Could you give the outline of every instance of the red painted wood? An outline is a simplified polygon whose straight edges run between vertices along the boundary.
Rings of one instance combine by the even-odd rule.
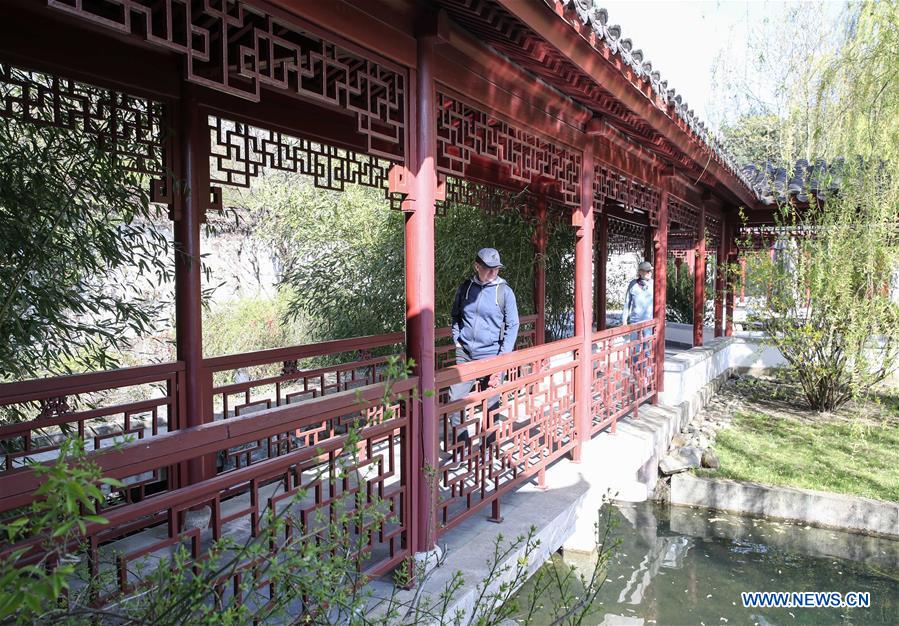
[[[91,459],[97,463],[105,476],[123,478],[164,465],[188,461],[196,456],[254,441],[277,433],[295,429],[307,422],[342,414],[359,407],[359,400],[373,403],[383,396],[384,384],[376,384],[295,404],[284,406],[162,434],[150,440],[141,440],[125,445],[120,449],[105,449],[91,455]],[[0,476],[0,512],[15,508],[39,486],[43,479],[29,468]],[[417,378],[396,381],[391,390],[397,394],[407,392],[417,383]]]
[[[182,69],[174,56],[138,45],[130,38],[119,35],[114,31],[69,18],[49,9],[46,2],[36,2],[32,0],[6,0],[0,4],[0,59],[24,68],[64,76],[102,87],[120,90],[133,95],[155,99],[179,99],[181,91]]]
[[[598,330],[606,330],[607,300],[607,272],[608,256],[609,216],[604,207],[599,222],[599,244],[595,262],[596,277],[594,286],[596,302],[596,326]]]
[[[437,71],[437,78],[442,82],[454,80],[466,80],[458,70],[465,69],[469,75],[479,77],[491,84],[490,93],[483,94],[501,111],[508,109],[508,114],[515,116],[515,110],[523,106],[539,110],[549,117],[554,118],[578,130],[583,130],[584,124],[593,117],[593,112],[586,107],[554,90],[534,89],[533,75],[508,59],[496,53],[496,51],[451,20],[446,18],[446,28],[440,33],[447,43],[438,48],[441,64]],[[479,90],[464,89],[451,85],[455,89],[468,93],[480,93]],[[451,68],[444,66],[450,64],[457,67]]]
[[[705,209],[704,204],[701,208],[699,225],[695,248],[691,251],[693,258],[688,260],[693,262],[692,274],[694,278],[693,341],[694,346],[703,346],[705,303],[705,276],[706,254],[705,227]]]
[[[86,392],[140,384],[157,380],[163,375],[184,370],[184,364],[179,362],[124,368],[109,371],[53,377],[10,383],[0,384],[0,406],[31,401],[49,397],[73,395]],[[0,427],[0,434],[8,427]]]
[[[521,71],[504,70],[501,65],[484,70],[485,75],[477,72],[478,64],[445,46],[440,47],[440,65],[436,68],[437,79],[450,90],[465,95],[467,100],[476,101],[481,107],[529,129],[552,137],[575,147],[581,138],[582,116],[562,116],[561,105],[545,91],[534,89],[533,77],[529,77]],[[500,57],[493,57],[501,64]]]
[[[547,215],[547,203],[545,190],[541,189],[537,195],[536,218],[536,227],[533,241],[534,249],[534,309],[536,313],[535,340],[536,345],[545,343],[546,318],[545,313],[545,289],[546,285],[545,264],[545,258],[547,247],[547,231],[546,227]]]
[[[724,302],[725,280],[726,241],[727,223],[730,218],[726,215],[722,215],[721,235],[716,253],[715,300],[715,321],[714,334],[716,338],[724,335]]]
[[[266,7],[270,13],[290,16],[311,22],[341,36],[349,41],[377,52],[399,64],[414,68],[416,64],[416,42],[413,36],[415,13],[408,11],[397,11],[387,3],[376,0],[368,0],[360,6],[340,0],[254,0],[254,4]]]
[[[615,327],[594,333],[591,360],[592,383],[591,406],[591,435],[596,434],[607,428],[615,433],[618,419],[631,412],[636,420],[639,404],[650,399],[656,394],[654,370],[657,325],[655,319],[635,324]]]
[[[415,174],[414,193],[414,210],[406,215],[406,308],[407,356],[415,361],[421,407],[418,417],[411,425],[412,457],[412,488],[415,513],[413,517],[412,540],[413,551],[424,551],[432,549],[436,541],[436,485],[429,481],[430,469],[438,466],[436,414],[434,392],[435,350],[434,310],[435,304],[434,217],[437,188],[436,155],[436,86],[434,82],[434,63],[436,36],[429,34],[418,38],[418,70],[416,74],[413,107],[415,112],[414,135],[417,141],[412,162]]]
[[[291,359],[304,359],[310,357],[341,353],[350,351],[369,350],[380,347],[403,343],[406,335],[401,332],[388,334],[359,337],[281,348],[262,350],[246,353],[235,354],[209,358],[204,359],[204,365],[210,372],[215,372],[263,364],[268,364]]]
[[[581,337],[536,346],[492,358],[455,366],[437,374],[438,399],[437,418],[442,447],[451,457],[444,460],[438,468],[437,478],[440,489],[438,498],[439,534],[444,533],[534,477],[539,478],[547,466],[575,449],[577,442],[573,403],[576,371],[580,366],[574,354],[580,351]],[[472,392],[462,399],[449,402],[448,387],[456,382],[474,380],[492,374],[502,374],[502,381],[495,387],[483,386],[477,381]],[[464,426],[453,424],[452,417],[461,413]],[[462,427],[470,433],[467,442],[460,436]],[[492,404],[498,395],[498,405]]]
[[[587,441],[590,436],[590,425],[592,420],[590,399],[592,386],[591,365],[593,323],[593,274],[594,192],[593,188],[594,166],[594,146],[592,136],[584,144],[584,150],[581,163],[580,184],[581,195],[579,208],[575,215],[578,219],[575,248],[574,321],[575,336],[579,339],[578,346],[578,369],[576,374],[575,395],[575,422],[579,443],[575,453],[578,459],[580,454],[580,443]]]
[[[537,361],[541,359],[547,359],[555,355],[575,349],[581,340],[577,336],[539,345],[490,358],[453,366],[436,372],[435,385],[439,388],[446,387],[459,382],[480,378],[511,367],[519,363],[527,361]]]
[[[176,263],[175,269],[176,343],[178,359],[185,364],[184,387],[183,391],[186,413],[185,426],[193,427],[212,420],[212,415],[204,403],[205,376],[203,366],[202,331],[201,260],[200,231],[209,197],[209,135],[206,117],[201,111],[194,94],[187,88],[182,98],[177,120],[179,149],[175,151],[179,160],[176,165],[180,180],[187,181],[187,189],[181,194],[176,194],[176,211],[181,217],[175,224]],[[200,481],[214,473],[214,459],[193,458],[188,462],[188,481],[192,484]]]
[[[654,288],[653,316],[657,323],[656,339],[654,348],[655,352],[655,363],[656,389],[658,393],[664,390],[665,325],[666,321],[666,281],[668,225],[668,206],[669,194],[668,190],[663,190],[660,197],[659,214],[659,224],[655,231],[654,242],[655,246],[654,273]]]
[[[746,206],[753,207],[757,202],[751,191],[730,172],[708,156],[709,148],[696,140],[676,115],[672,115],[630,82],[620,68],[611,63],[582,36],[575,32],[569,24],[549,6],[542,2],[521,2],[517,0],[497,0],[499,4],[529,27],[534,32],[538,33],[547,44],[571,60],[576,67],[599,84],[627,109],[631,111],[696,164],[708,165],[706,175],[721,181],[732,198]]]

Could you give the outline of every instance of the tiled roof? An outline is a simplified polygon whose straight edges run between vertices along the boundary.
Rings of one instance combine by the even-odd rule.
[[[616,55],[628,66],[632,69],[637,79],[651,85],[653,91],[661,101],[673,109],[675,113],[696,137],[712,150],[717,161],[751,189],[755,189],[752,181],[726,150],[722,142],[712,135],[704,123],[695,116],[694,112],[680,94],[664,80],[658,70],[654,70],[650,61],[645,59],[642,50],[635,47],[631,39],[622,36],[622,28],[618,25],[609,23],[608,11],[596,5],[595,0],[560,0],[563,6],[576,12],[581,22],[595,32],[597,45],[603,44],[612,55]]]
[[[754,190],[764,204],[771,205],[784,202],[789,198],[806,204],[812,196],[822,201],[828,194],[839,189],[844,160],[836,159],[828,165],[825,160],[816,160],[813,164],[804,159],[796,160],[792,173],[787,172],[787,168],[776,166],[769,161],[760,166],[753,164],[743,166],[742,170],[745,177],[750,180]]]

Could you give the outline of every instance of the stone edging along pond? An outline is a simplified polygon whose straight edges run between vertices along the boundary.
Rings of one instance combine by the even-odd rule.
[[[697,477],[689,473],[682,473],[671,476],[670,503],[677,505],[700,506],[709,508],[802,522],[817,526],[842,529],[899,539],[899,503],[882,501],[854,496],[789,487],[780,487],[723,479]]]

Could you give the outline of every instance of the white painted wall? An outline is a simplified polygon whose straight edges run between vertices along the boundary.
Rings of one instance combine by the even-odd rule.
[[[660,393],[660,403],[670,406],[676,406],[691,398],[710,382],[731,369],[764,369],[782,367],[786,363],[779,351],[763,344],[760,333],[742,331],[731,337],[712,338],[707,328],[703,345],[666,357],[664,369],[664,391]],[[666,327],[666,338],[687,344],[692,338],[692,326],[668,323]]]

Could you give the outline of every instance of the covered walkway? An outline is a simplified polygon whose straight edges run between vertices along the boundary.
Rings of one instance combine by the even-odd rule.
[[[184,545],[200,560],[213,540],[232,533],[258,534],[264,513],[303,491],[302,516],[334,510],[364,483],[368,500],[386,503],[387,522],[364,546],[366,573],[383,575],[479,515],[503,518],[502,501],[526,484],[546,485],[548,467],[563,458],[582,462],[594,436],[617,431],[619,420],[664,393],[666,267],[669,254],[692,261],[696,284],[692,344],[702,345],[707,256],[716,257],[714,337],[731,334],[735,290],[724,269],[736,260],[737,207],[760,211],[759,224],[771,215],[704,126],[603,12],[582,1],[441,0],[433,2],[234,0],[185,4],[139,0],[15,0],[0,8],[0,116],[87,133],[147,180],[154,201],[168,208],[176,235],[176,362],[0,385],[0,406],[17,408],[24,420],[0,426],[0,513],[27,506],[41,480],[26,462],[52,461],[65,434],[81,435],[104,473],[126,484],[111,490],[105,523],[87,527],[91,571],[113,568],[119,573],[108,598],[133,588],[132,564]],[[381,190],[391,209],[405,215],[405,332],[207,358],[202,346],[201,229],[208,211],[221,208],[223,188],[249,187],[254,179],[273,169],[306,175],[319,188],[339,191],[351,183]],[[517,351],[491,360],[453,364],[448,329],[435,328],[434,221],[456,204],[501,209],[512,201],[534,224],[534,315],[525,318]],[[653,320],[606,329],[606,266],[611,253],[635,249],[655,263]],[[575,229],[573,336],[546,342],[546,229],[560,224]],[[451,403],[449,385],[498,374],[504,382]],[[415,360],[411,377],[391,378],[389,355]],[[354,468],[346,468],[348,432],[360,427]],[[197,509],[210,512],[205,524],[187,523]],[[127,436],[136,439],[118,451],[103,450]]]

